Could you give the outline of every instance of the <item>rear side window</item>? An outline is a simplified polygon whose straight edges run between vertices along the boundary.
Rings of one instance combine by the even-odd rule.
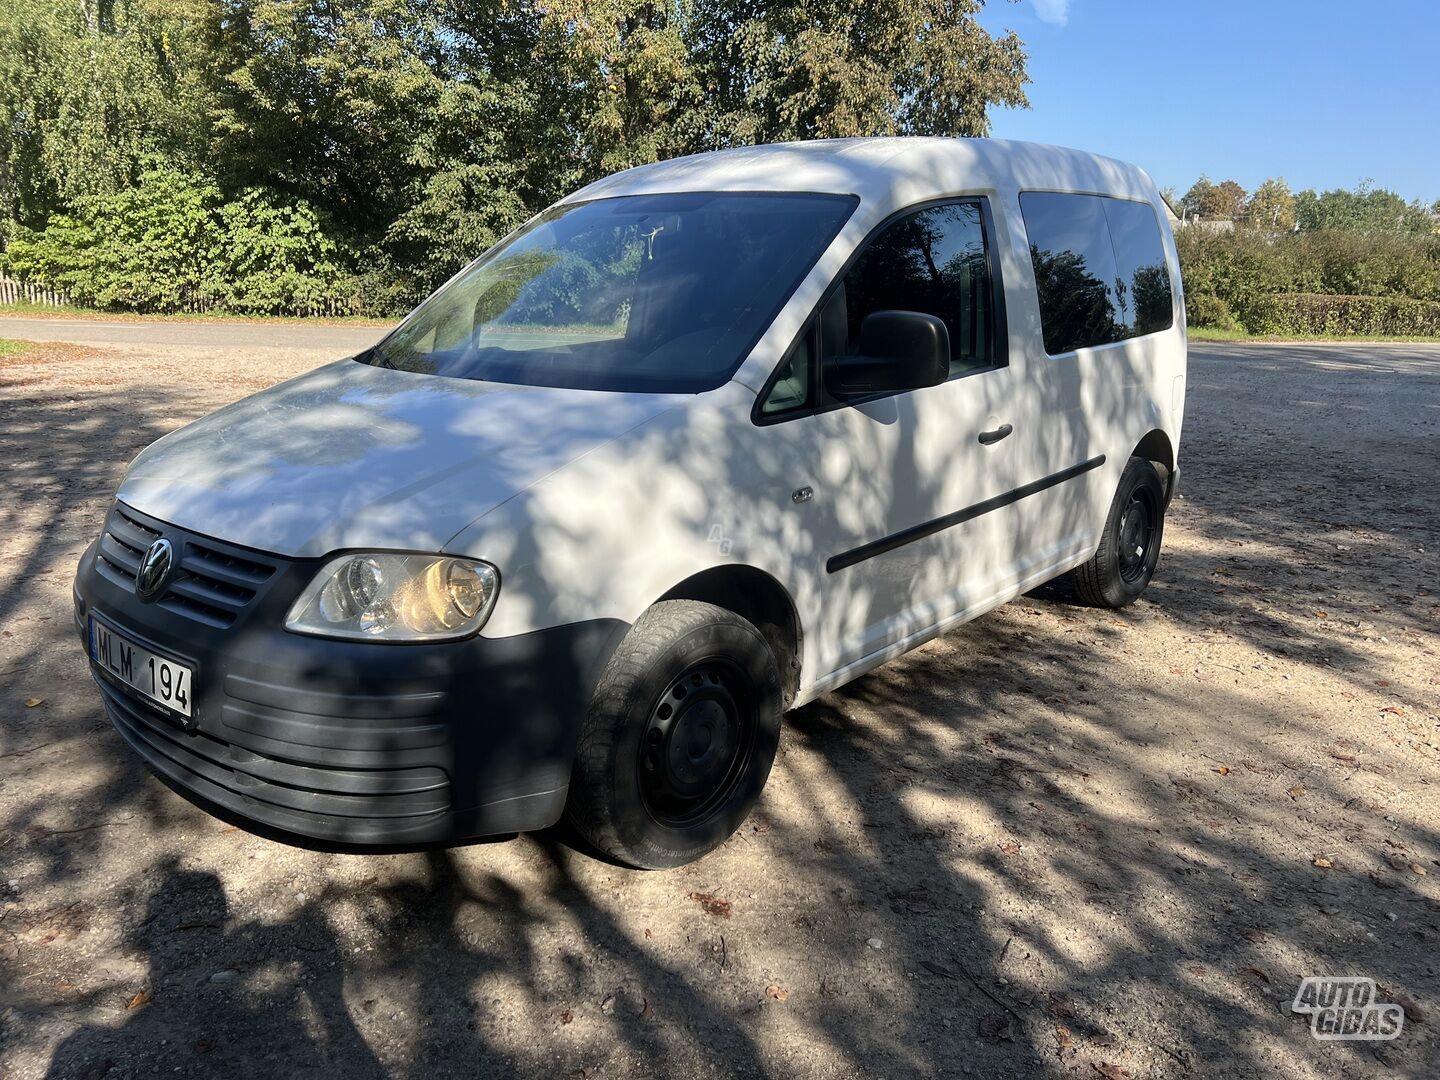
[[[1029,192],[1019,196],[1035,274],[1046,353],[1054,355],[1168,329],[1173,319],[1171,284],[1155,210],[1147,203],[1100,196]]]

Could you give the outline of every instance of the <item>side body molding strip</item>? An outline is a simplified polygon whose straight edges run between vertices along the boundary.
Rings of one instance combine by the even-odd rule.
[[[833,573],[915,541],[981,516],[1084,474],[1103,465],[1107,457],[1102,454],[955,512],[908,528],[831,557],[826,564],[827,572]]]

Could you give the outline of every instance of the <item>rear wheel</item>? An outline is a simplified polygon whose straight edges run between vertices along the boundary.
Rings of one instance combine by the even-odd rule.
[[[594,847],[631,866],[660,870],[693,861],[723,843],[750,814],[764,786],[778,746],[781,708],[779,668],[765,639],[751,623],[724,608],[696,601],[681,600],[658,603],[639,618],[610,660],[583,725],[567,808],[568,820]]]
[[[1132,457],[1125,468],[1110,510],[1099,546],[1092,558],[1070,573],[1069,581],[1078,599],[1092,606],[1121,608],[1135,601],[1150,582],[1158,561],[1163,535],[1165,499],[1164,487],[1152,462]]]

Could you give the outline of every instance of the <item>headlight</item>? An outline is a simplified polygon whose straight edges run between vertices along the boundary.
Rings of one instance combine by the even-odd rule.
[[[286,620],[286,629],[309,634],[380,641],[426,641],[459,638],[474,633],[483,625],[495,601],[500,579],[495,568],[484,562],[445,556],[378,553],[358,553],[341,556],[327,563],[293,605]]]

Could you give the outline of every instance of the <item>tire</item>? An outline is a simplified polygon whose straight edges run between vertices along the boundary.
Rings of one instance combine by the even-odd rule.
[[[638,619],[610,659],[582,726],[566,811],[569,822],[584,839],[605,855],[636,868],[665,869],[694,861],[722,844],[743,822],[759,799],[778,747],[782,707],[781,679],[775,657],[760,632],[749,622],[726,609],[696,600],[658,602]]]
[[[1154,463],[1133,456],[1127,463],[1111,505],[1099,546],[1092,558],[1069,573],[1069,583],[1077,599],[1090,606],[1119,609],[1137,600],[1151,580],[1158,562],[1163,535],[1165,492]]]

